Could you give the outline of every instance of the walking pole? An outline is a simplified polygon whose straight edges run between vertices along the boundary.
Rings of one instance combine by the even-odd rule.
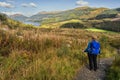
[[[100,68],[100,53],[98,56],[98,68]]]
[[[84,58],[84,54],[85,54],[82,50],[82,64],[83,66],[85,62],[83,61],[85,61]]]

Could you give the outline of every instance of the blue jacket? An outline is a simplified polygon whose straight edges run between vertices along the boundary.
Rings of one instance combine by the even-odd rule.
[[[100,53],[100,46],[99,42],[98,42],[94,40],[94,41],[89,42],[87,48],[83,51],[91,54],[96,54],[96,55]]]

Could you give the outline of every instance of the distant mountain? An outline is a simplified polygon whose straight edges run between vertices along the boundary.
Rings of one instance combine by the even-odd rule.
[[[15,20],[20,21],[25,21],[28,17],[25,16],[21,14],[13,14],[15,15],[10,15],[9,17]]]
[[[43,20],[44,19],[51,17],[52,17],[57,14],[61,12],[62,11],[57,11],[49,12],[44,11],[40,12],[32,16],[27,19],[29,21],[35,21],[39,22]]]
[[[54,11],[46,12],[48,11],[43,11],[38,13],[39,14],[56,14],[61,12],[63,11]]]
[[[73,19],[86,20],[100,19],[111,18],[116,18],[116,17],[120,12],[120,8],[113,9],[103,8],[105,7],[99,8],[94,8],[86,6],[84,7],[78,7],[70,10],[60,11],[53,11],[49,12],[43,11],[29,17],[23,16],[25,15],[17,14],[10,16],[12,19],[20,21],[25,21],[23,20],[27,21],[40,22],[43,24],[50,23],[65,21]]]
[[[68,20],[74,18],[80,18],[80,16],[84,15],[88,15],[90,12],[94,10],[94,8],[86,7],[80,7],[73,9],[64,11],[56,12],[41,12],[37,14],[30,17],[29,20],[36,21],[48,21],[49,19],[50,23],[52,21],[56,21],[54,22],[59,21]]]
[[[45,18],[52,16],[52,14],[47,14],[39,13],[37,14],[32,16],[27,19],[27,20],[32,21],[40,21]]]

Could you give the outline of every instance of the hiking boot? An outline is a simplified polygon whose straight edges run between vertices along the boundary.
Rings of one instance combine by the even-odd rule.
[[[97,69],[94,69],[94,71],[97,71]]]
[[[89,68],[90,72],[93,68]]]

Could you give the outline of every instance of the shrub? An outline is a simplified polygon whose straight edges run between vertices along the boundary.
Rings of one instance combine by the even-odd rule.
[[[83,24],[79,23],[65,23],[67,24],[63,24],[63,25],[59,27],[62,28],[85,28],[85,26]]]

